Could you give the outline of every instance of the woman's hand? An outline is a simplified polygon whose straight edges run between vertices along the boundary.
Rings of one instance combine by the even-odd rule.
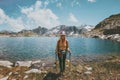
[[[67,51],[71,54],[71,51],[68,47]]]
[[[55,54],[58,54],[58,52],[59,51],[55,50]]]

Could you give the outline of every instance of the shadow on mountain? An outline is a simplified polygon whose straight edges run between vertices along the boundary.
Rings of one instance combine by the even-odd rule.
[[[57,74],[55,73],[50,72],[48,73],[47,74],[43,79],[44,80],[58,80],[58,79],[60,76],[60,74]]]

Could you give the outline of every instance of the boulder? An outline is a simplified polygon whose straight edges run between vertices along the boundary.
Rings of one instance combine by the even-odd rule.
[[[42,63],[42,67],[45,67],[46,65],[46,63]]]
[[[41,60],[35,60],[37,61],[32,61],[32,64],[36,64],[41,63]]]
[[[12,67],[13,63],[9,61],[0,61],[0,66],[2,66],[10,68]]]
[[[76,66],[76,71],[79,73],[81,73],[83,69],[83,66],[79,64],[80,65]]]
[[[0,79],[1,80],[8,80],[9,76],[7,76],[5,77]]]
[[[42,64],[41,60],[36,60],[38,61],[32,61],[32,62],[31,68],[38,68],[36,69],[41,68]]]
[[[25,74],[24,79],[26,79],[30,76],[26,75]]]
[[[41,70],[36,69],[33,69],[29,70],[25,72],[26,74],[35,73],[41,73]]]
[[[32,61],[17,61],[15,64],[15,66],[22,66],[27,67],[31,67],[32,63]]]
[[[89,75],[93,73],[91,71],[87,71],[85,72],[84,73],[84,74],[88,74]]]
[[[89,71],[93,70],[93,68],[91,67],[85,67],[85,69]]]

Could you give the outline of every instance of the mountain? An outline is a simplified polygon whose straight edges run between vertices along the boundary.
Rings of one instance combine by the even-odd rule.
[[[95,28],[93,27],[95,26],[89,25],[83,24],[85,25],[81,25],[79,28],[81,31],[81,33],[85,33],[90,31]]]
[[[23,30],[17,33],[18,36],[38,36],[42,35],[46,33],[48,29],[40,26],[39,27],[31,30]]]
[[[91,31],[94,27],[90,25],[86,25],[76,26],[72,26],[61,25],[57,26],[52,28],[53,29],[48,29],[44,27],[42,27],[40,26],[34,29],[29,30],[25,30],[25,29],[15,33],[16,32],[4,31],[0,32],[1,37],[3,35],[7,35],[12,37],[23,36],[55,36],[59,35],[61,31],[65,31],[66,35],[69,36],[78,36],[83,33],[85,33]]]
[[[93,37],[97,37],[103,39],[109,39],[114,40],[120,42],[120,14],[115,14],[117,15],[112,15],[109,17],[105,19],[98,24],[97,24],[93,30],[86,34],[88,37],[88,35]]]
[[[40,26],[39,27],[32,30],[34,33],[41,35],[45,34],[48,30],[48,29]]]
[[[82,25],[78,27],[74,26],[58,25],[60,26],[57,26],[49,30],[48,31],[46,34],[48,36],[57,35],[62,31],[66,31],[64,32],[68,35],[66,36],[78,36],[80,34],[85,33],[89,31],[92,31],[90,30],[94,28],[95,27],[88,25]]]
[[[16,32],[9,31],[5,30],[1,30],[3,31],[0,31],[0,36],[7,36],[16,34]]]
[[[106,35],[119,34],[120,34],[120,14],[115,14],[117,15],[112,15],[99,23],[99,24],[96,25],[93,31],[96,31],[102,34]]]
[[[46,34],[49,35],[57,35],[62,31],[66,31],[64,32],[68,35],[73,34],[79,34],[80,32],[80,30],[75,26],[68,26],[64,25],[60,25],[58,26],[57,26],[49,30]]]

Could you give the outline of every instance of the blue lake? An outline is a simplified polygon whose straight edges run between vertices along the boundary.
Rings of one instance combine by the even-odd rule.
[[[57,40],[60,38],[56,37],[10,37],[6,38],[0,38],[0,59],[18,60],[22,60],[37,59],[52,57],[54,57],[54,56]],[[80,38],[74,37],[67,37],[68,42],[69,40],[69,45],[72,52],[72,56],[85,55],[97,55],[114,54],[119,54],[120,52],[120,43],[114,42],[109,40],[105,40],[90,38],[82,38],[78,37]]]

